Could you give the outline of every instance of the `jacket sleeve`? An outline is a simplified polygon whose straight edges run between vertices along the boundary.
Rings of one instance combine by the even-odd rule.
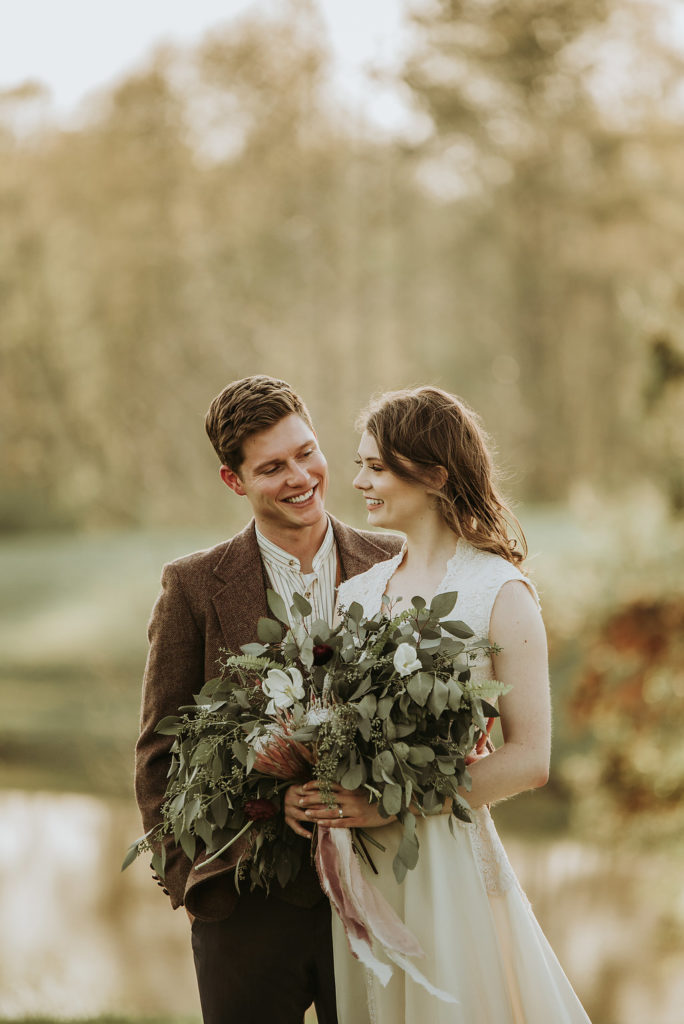
[[[141,710],[140,735],[136,745],[135,768],[135,790],[145,832],[160,822],[171,758],[170,749],[174,737],[160,735],[153,730],[163,717],[177,714],[179,706],[193,704],[193,694],[199,691],[204,681],[204,636],[193,615],[176,566],[169,564],[164,567],[161,581],[162,589],[153,609],[148,628],[149,649],[144,675]],[[192,863],[170,836],[166,841],[166,860],[164,885],[174,908],[183,905],[184,886]]]

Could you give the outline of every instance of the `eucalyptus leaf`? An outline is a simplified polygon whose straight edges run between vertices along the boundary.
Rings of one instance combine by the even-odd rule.
[[[449,693],[448,686],[440,678],[435,678],[434,684],[427,703],[428,709],[435,718],[439,718],[447,707]]]
[[[458,592],[448,592],[437,594],[433,599],[430,605],[430,611],[431,615],[441,620],[444,616],[448,615],[456,603],[458,596]]]
[[[283,631],[281,625],[272,619],[266,617],[262,617],[258,620],[257,629],[257,634],[260,641],[265,644],[273,643],[277,644],[283,639]]]
[[[442,620],[440,624],[442,628],[454,636],[460,639],[468,639],[474,636],[473,630],[464,622],[460,620]]]
[[[393,860],[393,870],[397,883],[401,884],[404,880],[407,873],[407,867],[403,860],[396,854]]]
[[[412,764],[418,766],[423,766],[433,761],[435,757],[434,751],[430,747],[422,745],[411,746],[408,756],[408,761]]]
[[[428,674],[423,672],[418,672],[410,678],[406,686],[407,691],[415,702],[421,706],[425,705],[434,684],[434,676]]]
[[[295,592],[292,599],[294,608],[305,618],[311,616],[313,608],[307,599],[298,593]]]
[[[139,844],[140,844],[141,840],[137,840],[129,847],[125,856],[120,870],[123,871],[138,857],[141,852]]]
[[[310,669],[313,665],[314,658],[313,651],[313,637],[307,636],[304,640],[300,648],[300,659],[305,668]]]
[[[382,806],[388,815],[396,815],[400,812],[402,803],[402,788],[396,784],[387,784],[382,795]]]
[[[246,655],[258,657],[264,655],[267,651],[267,647],[262,644],[256,643],[250,643],[242,645],[241,649]]]
[[[362,764],[357,764],[346,771],[341,780],[342,787],[349,790],[354,790],[360,787],[364,781],[365,771]]]
[[[281,622],[289,628],[289,620],[286,606],[282,597],[276,592],[269,588],[267,591],[267,602],[270,609],[276,617]]]
[[[162,735],[177,735],[182,724],[180,719],[176,716],[166,716],[159,722],[155,728],[155,732]]]
[[[405,835],[400,842],[397,852],[397,855],[403,862],[409,870],[414,869],[418,861],[419,853],[419,846],[416,837],[407,838]]]
[[[366,717],[371,718],[374,716],[377,708],[377,699],[373,694],[369,693],[364,696],[356,705],[357,711]]]

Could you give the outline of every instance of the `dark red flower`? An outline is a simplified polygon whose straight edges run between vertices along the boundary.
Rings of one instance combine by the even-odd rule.
[[[244,807],[245,812],[248,818],[255,821],[262,821],[269,820],[277,814],[277,808],[271,800],[264,798],[247,801]]]
[[[315,665],[322,665],[329,661],[333,654],[333,649],[330,645],[322,643],[313,646],[313,661]]]

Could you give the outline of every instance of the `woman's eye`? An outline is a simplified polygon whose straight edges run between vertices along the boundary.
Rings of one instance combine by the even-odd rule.
[[[378,473],[378,472],[382,472],[383,468],[382,466],[377,466],[376,465],[369,467],[373,470],[371,471]]]

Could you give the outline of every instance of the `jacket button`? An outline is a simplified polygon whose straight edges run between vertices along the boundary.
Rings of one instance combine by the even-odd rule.
[[[165,888],[162,889],[162,890],[165,895],[170,895],[168,890]]]

